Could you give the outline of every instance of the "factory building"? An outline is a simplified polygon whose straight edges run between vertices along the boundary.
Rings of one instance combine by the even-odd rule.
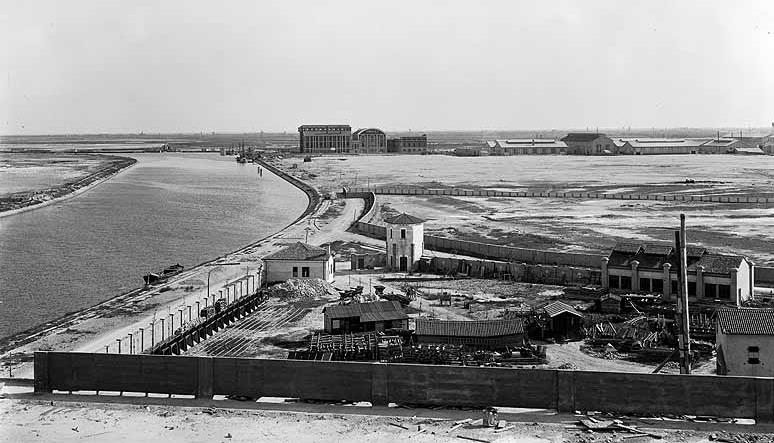
[[[766,308],[740,308],[732,309],[726,308],[717,310],[716,343],[717,356],[716,365],[718,375],[746,376],[759,377],[774,377],[774,309]]]
[[[392,217],[386,219],[386,234],[387,268],[392,271],[410,272],[416,269],[423,254],[424,242],[423,220],[407,214],[403,213],[402,214]]]
[[[387,152],[387,139],[385,134],[382,130],[375,128],[363,128],[355,131],[352,135],[352,151],[365,154],[374,154]]]
[[[428,152],[427,135],[423,135],[419,136],[405,136],[387,139],[387,152],[405,154],[423,154]]]
[[[550,139],[511,139],[509,140],[495,140],[491,147],[491,152],[501,155],[552,155],[565,154],[567,150],[567,144],[561,141]]]
[[[615,150],[615,144],[612,139],[601,133],[570,133],[561,139],[567,146],[567,154],[576,155],[606,155],[613,154]]]
[[[635,292],[661,293],[668,300],[679,292],[678,281],[679,254],[672,245],[634,244],[621,243],[615,246],[608,257],[602,258],[602,283],[607,288]],[[754,263],[745,257],[711,252],[702,247],[687,247],[688,298],[693,300],[706,299],[734,302],[738,306],[752,296],[754,285]]]
[[[348,125],[303,125],[298,128],[299,134],[299,148],[301,153],[347,153],[351,152],[352,138],[351,127]]]
[[[672,139],[650,138],[623,138],[616,140],[617,149],[614,153],[628,155],[652,155],[675,154],[694,154],[701,153],[701,147],[707,143],[710,139]]]

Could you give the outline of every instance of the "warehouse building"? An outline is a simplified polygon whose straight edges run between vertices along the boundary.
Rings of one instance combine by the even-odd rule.
[[[699,147],[699,152],[703,154],[721,154],[732,153],[734,148],[741,146],[738,140],[731,138],[716,138],[708,141]]]
[[[678,276],[679,254],[672,245],[634,244],[621,243],[616,245],[608,256],[602,259],[602,281],[605,288],[636,292],[662,293],[667,300],[678,293]],[[702,247],[687,247],[688,299],[700,299],[725,300],[738,305],[752,297],[754,285],[754,263],[745,257],[711,252]]]
[[[348,125],[303,125],[298,128],[299,134],[299,148],[301,153],[347,153],[351,152],[352,138],[351,127]]]
[[[523,346],[525,342],[524,324],[522,319],[500,320],[458,321],[427,319],[417,318],[415,326],[415,336],[418,344],[448,344],[469,346],[476,348],[499,349],[507,347],[514,347]]]
[[[385,134],[382,130],[375,128],[363,128],[355,131],[352,135],[352,151],[365,154],[375,154],[387,152],[387,139]]]
[[[615,148],[615,144],[612,139],[601,133],[570,133],[561,139],[567,146],[566,153],[574,155],[607,155],[614,154]]]
[[[329,333],[346,333],[376,331],[381,332],[387,329],[408,329],[408,316],[397,301],[380,301],[368,303],[352,303],[345,305],[328,306],[323,309],[325,331]]]
[[[653,155],[676,154],[696,154],[701,152],[701,147],[709,141],[709,139],[671,139],[649,138],[624,138],[619,141],[623,143],[615,152],[619,154],[632,155]]]
[[[717,375],[768,377],[774,377],[774,309],[766,308],[742,308],[730,309],[726,308],[717,310],[716,342],[717,360]]]
[[[567,144],[561,141],[550,139],[511,139],[509,140],[495,140],[492,147],[492,151],[502,155],[554,155],[565,154],[567,150]]]
[[[283,282],[291,278],[318,278],[329,282],[333,282],[335,267],[334,258],[329,249],[325,249],[300,242],[297,242],[263,258],[267,283]]]
[[[391,138],[387,140],[387,152],[405,154],[424,154],[428,152],[427,134],[418,136],[406,136]]]

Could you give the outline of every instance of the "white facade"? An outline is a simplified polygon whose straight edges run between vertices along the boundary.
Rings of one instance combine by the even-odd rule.
[[[409,272],[415,270],[423,254],[424,246],[424,235],[423,222],[420,220],[404,214],[389,220],[386,224],[386,238],[387,268],[394,271]]]
[[[716,345],[718,352],[718,358],[724,361],[718,363],[719,369],[723,363],[725,373],[720,375],[747,376],[774,377],[774,335],[728,335],[718,331],[716,338]]]
[[[334,277],[334,259],[331,255],[326,261],[307,261],[279,260],[265,259],[266,281],[269,283],[282,282],[292,278],[316,278],[332,282]]]

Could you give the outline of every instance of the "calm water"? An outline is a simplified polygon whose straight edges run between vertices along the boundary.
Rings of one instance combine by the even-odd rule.
[[[57,204],[0,219],[0,337],[4,337],[58,317],[66,313],[87,307],[142,285],[141,275],[178,262],[187,267],[229,252],[276,231],[293,221],[306,208],[306,197],[297,188],[266,172],[260,178],[253,164],[237,164],[232,157],[221,157],[216,154],[130,154],[139,160],[135,166],[85,193]]]

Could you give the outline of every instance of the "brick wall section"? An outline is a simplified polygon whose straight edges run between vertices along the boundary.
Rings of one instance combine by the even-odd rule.
[[[342,362],[317,362],[313,361],[75,353],[57,352],[35,352],[35,393],[86,390],[187,394],[206,398],[215,395],[273,396],[336,401],[340,400],[369,401],[382,406],[390,402],[402,404],[521,407],[557,409],[563,412],[592,410],[632,414],[708,415],[724,417],[750,417],[766,423],[774,421],[774,378],[734,377],[702,375],[639,374],[575,371]]]

